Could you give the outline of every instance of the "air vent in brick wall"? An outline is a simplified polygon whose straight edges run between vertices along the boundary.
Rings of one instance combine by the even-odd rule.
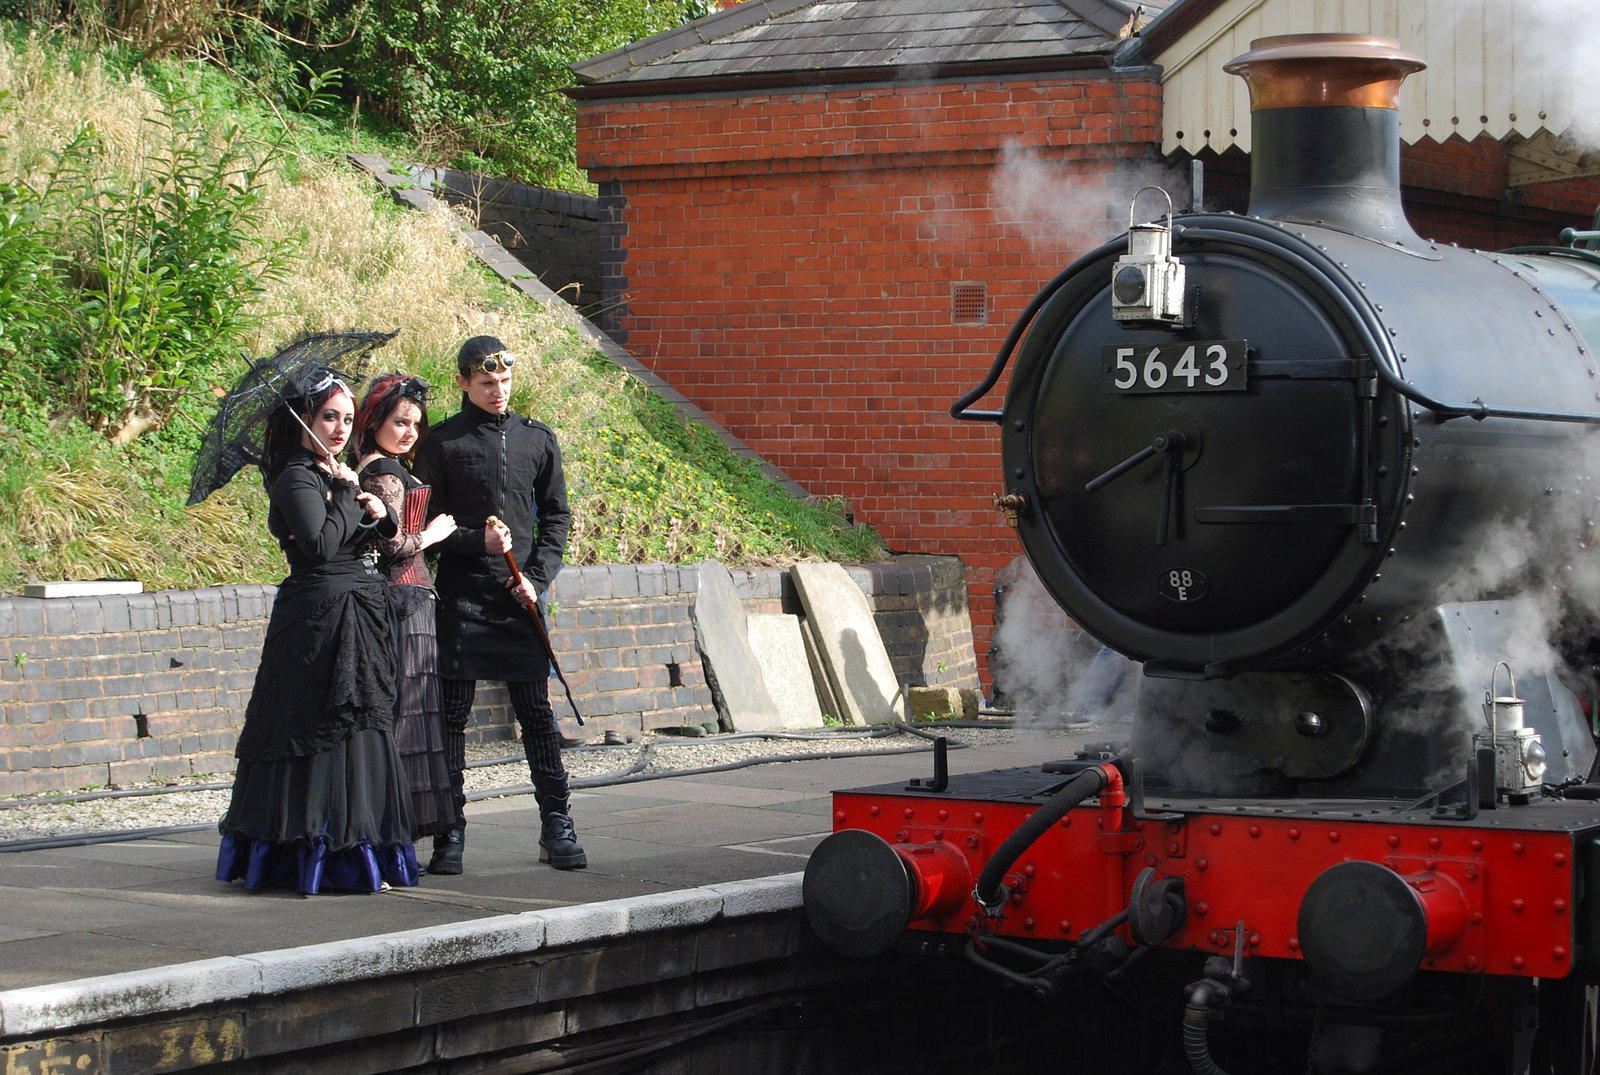
[[[983,283],[959,282],[952,285],[952,321],[957,324],[985,324],[987,320],[987,285]]]

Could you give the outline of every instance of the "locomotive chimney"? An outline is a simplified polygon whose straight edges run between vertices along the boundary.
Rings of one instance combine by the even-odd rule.
[[[1331,33],[1264,37],[1253,41],[1251,49],[1224,66],[1228,73],[1240,75],[1248,84],[1252,111],[1252,187],[1248,213],[1266,218],[1323,224],[1391,242],[1420,242],[1403,214],[1399,185],[1399,86],[1407,75],[1426,67],[1423,61],[1402,49],[1395,39],[1368,35]]]

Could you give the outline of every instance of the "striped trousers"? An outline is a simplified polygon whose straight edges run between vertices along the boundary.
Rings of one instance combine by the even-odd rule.
[[[506,683],[519,727],[541,817],[569,813],[569,779],[562,760],[559,729],[549,698],[547,677],[534,680]],[[470,719],[477,681],[441,677],[446,741],[452,785],[458,806],[464,818],[465,730]]]

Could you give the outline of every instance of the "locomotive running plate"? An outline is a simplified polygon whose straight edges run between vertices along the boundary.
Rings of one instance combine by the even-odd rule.
[[[1246,340],[1235,339],[1215,341],[1189,341],[1102,346],[1101,393],[1113,394],[1242,391],[1247,388]]]

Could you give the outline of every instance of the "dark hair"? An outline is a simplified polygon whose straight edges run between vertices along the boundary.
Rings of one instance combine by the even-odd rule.
[[[261,467],[264,484],[269,491],[292,455],[301,448],[304,429],[298,416],[314,416],[336,393],[345,392],[354,398],[352,390],[335,372],[326,385],[311,393],[285,397],[267,418]]]
[[[400,403],[408,401],[416,405],[420,411],[418,439],[403,459],[407,464],[429,428],[426,398],[429,386],[419,378],[398,372],[382,374],[371,383],[355,417],[353,438],[358,456],[364,456],[380,450],[376,441],[377,429],[389,418]]]
[[[496,337],[488,335],[481,335],[470,338],[464,342],[459,351],[457,359],[458,373],[464,377],[470,377],[473,369],[487,357],[507,350],[504,344]]]

